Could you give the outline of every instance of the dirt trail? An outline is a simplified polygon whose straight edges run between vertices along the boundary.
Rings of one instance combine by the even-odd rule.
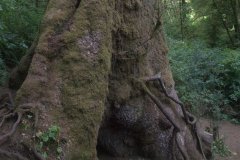
[[[229,157],[224,158],[220,157],[215,159],[218,160],[240,160],[240,125],[236,125],[226,121],[223,121],[221,122],[220,123],[219,129],[220,133],[220,137],[224,137],[224,141],[225,143],[229,148],[233,154]],[[210,124],[208,120],[200,120],[201,126],[204,128],[210,126]]]

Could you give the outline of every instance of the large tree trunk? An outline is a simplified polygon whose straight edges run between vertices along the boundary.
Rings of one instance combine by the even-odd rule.
[[[157,0],[54,0],[50,0],[42,25],[38,42],[34,48],[33,59],[22,63],[26,66],[31,63],[26,78],[17,93],[16,100],[16,108],[13,112],[18,116],[16,126],[20,120],[25,125],[32,127],[19,127],[14,135],[10,132],[8,137],[12,136],[11,144],[15,144],[14,151],[31,160],[39,159],[39,150],[34,149],[39,141],[35,136],[38,132],[44,132],[52,125],[60,126],[61,130],[58,139],[58,144],[65,150],[61,155],[56,155],[56,145],[49,145],[48,158],[54,160],[58,156],[62,159],[81,160],[92,160],[97,159],[97,149],[99,159],[113,159],[119,157],[131,158],[175,160],[181,159],[196,160],[204,159],[199,141],[201,135],[197,133],[195,123],[190,123],[190,119],[181,108],[174,87],[174,83],[167,58],[167,49],[163,38],[159,8]],[[6,139],[3,135],[0,139],[1,148],[7,150],[13,146],[4,144]],[[17,159],[15,154],[8,155],[0,149],[0,155],[13,159]],[[29,113],[34,113],[35,121],[29,120]],[[11,79],[11,83],[19,82],[17,77]],[[154,76],[160,72],[162,77],[151,77]],[[2,128],[8,129],[9,124]],[[161,82],[165,84],[165,90]]]

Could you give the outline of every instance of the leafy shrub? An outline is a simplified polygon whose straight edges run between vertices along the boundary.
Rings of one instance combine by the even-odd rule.
[[[39,23],[43,14],[46,2],[37,8],[32,0],[1,0],[0,3],[0,54],[5,62],[9,66],[15,66],[24,54],[26,50],[31,44],[33,40],[37,33]]]
[[[238,107],[238,103],[240,100],[240,58],[239,51],[235,50],[226,49],[218,48],[207,48],[206,44],[201,41],[185,42],[169,39],[170,50],[169,57],[174,77],[176,83],[176,87],[182,100],[196,113],[209,113],[214,118],[223,118],[225,113],[236,115],[239,115],[240,111]]]
[[[224,143],[223,139],[221,138],[219,139],[218,139],[214,141],[213,140],[212,147],[212,153],[215,154],[220,155],[222,157],[227,157],[231,155],[231,151],[229,149]]]
[[[36,135],[37,139],[38,137],[39,144],[37,145],[37,149],[41,152],[43,157],[46,158],[48,157],[48,153],[47,152],[49,149],[51,145],[53,145],[58,157],[57,159],[60,159],[62,151],[62,149],[59,144],[58,135],[59,137],[60,128],[59,126],[53,125],[45,132],[38,132]],[[51,151],[53,151],[52,149]]]

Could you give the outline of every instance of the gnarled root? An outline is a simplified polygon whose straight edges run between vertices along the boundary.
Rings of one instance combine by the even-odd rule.
[[[17,120],[13,125],[10,131],[7,133],[1,136],[0,137],[0,145],[6,141],[8,140],[8,138],[12,136],[15,132],[20,122],[22,117],[22,113],[17,113],[18,117]]]
[[[168,94],[163,82],[161,78],[161,74],[159,73],[151,77],[147,77],[142,79],[139,81],[143,90],[153,101],[158,107],[164,115],[171,123],[174,127],[174,129],[176,133],[175,140],[178,147],[181,153],[185,160],[189,160],[190,159],[186,150],[184,143],[184,139],[182,134],[184,131],[184,129],[180,127],[180,126],[176,120],[172,117],[168,109],[161,102],[149,89],[145,83],[145,82],[152,81],[157,81],[159,84],[160,89],[166,97],[180,106],[182,110],[184,118],[186,124],[189,125],[197,140],[198,148],[204,159],[206,160],[206,157],[204,153],[202,145],[202,141],[197,130],[196,126],[197,118],[193,115],[191,113],[187,112],[183,103],[173,97]]]
[[[1,155],[4,156],[8,157],[12,159],[25,160],[29,160],[27,158],[22,156],[22,155],[18,153],[14,153],[4,150],[0,149],[0,157]]]
[[[11,158],[9,159],[27,160],[29,159],[25,157],[18,153],[13,152],[2,149],[2,147],[1,146],[9,140],[13,135],[16,131],[21,121],[24,114],[30,112],[34,114],[35,116],[35,121],[34,126],[36,127],[37,125],[38,115],[37,109],[36,109],[38,105],[29,103],[21,105],[18,105],[20,106],[14,108],[14,106],[12,98],[10,94],[4,94],[1,98],[0,96],[0,101],[2,105],[0,105],[0,128],[4,127],[4,124],[8,122],[5,121],[8,119],[17,117],[10,130],[2,135],[0,135],[0,155],[7,157]],[[44,159],[36,150],[34,146],[34,149],[29,149],[35,157],[36,159],[40,160],[44,160]],[[7,101],[8,103],[5,102]]]

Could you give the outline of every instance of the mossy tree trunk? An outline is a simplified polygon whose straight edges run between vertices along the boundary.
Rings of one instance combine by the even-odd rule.
[[[52,125],[60,126],[60,133],[57,140],[58,146],[65,150],[58,155],[55,151],[57,146],[49,144],[48,159],[54,159],[59,158],[69,160],[92,160],[97,159],[97,149],[99,159],[113,159],[119,157],[141,159],[186,159],[197,160],[204,159],[191,126],[184,121],[184,116],[181,107],[168,98],[160,87],[158,83],[145,81],[161,71],[161,80],[164,84],[168,95],[178,100],[174,87],[174,83],[167,58],[167,50],[162,33],[160,4],[158,0],[50,0],[42,23],[39,37],[36,43],[32,48],[28,60],[24,59],[19,67],[12,75],[10,83],[16,88],[20,88],[17,93],[15,111],[23,113],[23,108],[27,108],[22,120],[19,128],[12,139],[12,144],[16,144],[15,151],[30,159],[37,159],[38,155],[34,152],[29,154],[23,146],[34,147],[41,141],[34,136],[39,133],[43,133]],[[35,123],[29,119],[29,112],[34,113]],[[26,77],[22,77],[20,73],[28,73]],[[5,149],[9,149],[9,145],[3,145]],[[159,99],[154,101],[152,94]],[[16,142],[16,137],[22,140]]]

